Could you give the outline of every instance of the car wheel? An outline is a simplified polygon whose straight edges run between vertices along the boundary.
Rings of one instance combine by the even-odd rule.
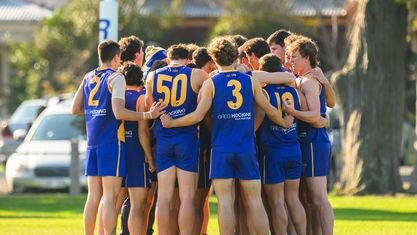
[[[23,193],[25,190],[25,188],[21,186],[19,186],[15,184],[13,184],[12,194],[13,193]]]

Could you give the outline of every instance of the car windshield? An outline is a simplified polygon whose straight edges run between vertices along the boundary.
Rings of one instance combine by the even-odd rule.
[[[31,140],[68,140],[74,138],[86,139],[86,133],[84,116],[74,116],[70,114],[54,114],[52,115],[47,115],[42,119],[34,133]]]
[[[43,110],[44,106],[40,104],[26,103],[24,103],[18,107],[10,119],[11,122],[19,122],[23,123],[32,122],[39,114],[42,110]]]

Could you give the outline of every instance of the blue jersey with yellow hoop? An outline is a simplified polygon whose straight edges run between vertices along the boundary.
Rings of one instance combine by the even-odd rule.
[[[250,76],[237,71],[229,71],[227,72],[220,72],[212,77],[214,87],[213,88],[212,117],[212,147],[219,151],[230,152],[245,152],[254,151],[255,147],[254,124],[254,97],[252,81]]]
[[[259,135],[260,142],[263,146],[267,146],[271,147],[276,146],[282,144],[298,144],[297,122],[295,119],[293,123],[290,128],[285,128],[278,125],[271,120],[266,116],[262,123],[260,128]],[[299,110],[301,106],[299,97],[296,89],[288,86],[278,85],[266,85],[264,89],[272,106],[282,110],[282,103],[288,99],[294,105],[294,109]]]
[[[124,132],[124,125],[123,121],[117,120],[114,115],[111,104],[111,90],[109,84],[109,78],[115,71],[111,69],[101,69],[99,68],[92,71],[85,76],[83,82],[83,91],[84,105],[87,133],[87,143],[89,147],[94,147],[108,143],[112,141],[125,141]]]
[[[315,128],[308,124],[308,123],[300,121],[299,124],[298,131],[301,143],[302,142],[330,142],[328,135],[328,134],[325,127],[321,128]],[[324,87],[322,84],[320,87],[319,102],[320,100],[320,114],[322,117],[326,117],[326,100]]]
[[[147,90],[143,89],[139,91],[133,90],[126,90],[125,95],[125,105],[126,109],[134,111],[138,111],[138,101],[140,96],[145,95],[146,91]],[[125,134],[126,144],[132,143],[133,144],[137,144],[139,143],[138,132],[138,122],[136,121],[125,121]],[[141,146],[139,144],[139,148],[143,151]]]
[[[155,71],[153,82],[153,90],[152,94],[154,101],[162,100],[167,105],[166,109],[166,113],[174,119],[182,117],[194,111],[197,106],[197,95],[192,88],[191,83],[191,78],[192,68],[185,66],[166,66]],[[185,127],[165,128],[162,125],[160,120],[156,119],[154,127],[154,133],[157,138],[168,138],[172,141],[178,140],[179,141],[183,141],[185,137],[197,138],[197,125],[193,125]]]

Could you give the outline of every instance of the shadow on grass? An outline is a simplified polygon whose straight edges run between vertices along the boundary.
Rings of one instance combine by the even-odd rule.
[[[362,221],[360,220],[367,221],[413,221],[413,222],[417,221],[417,212],[401,212],[382,210],[363,209],[353,208],[334,208],[335,220],[353,220]]]
[[[334,208],[335,219],[338,220],[364,221],[409,221],[413,222],[417,221],[417,212],[400,212],[384,210],[361,209],[355,208]],[[210,201],[210,215],[213,216],[217,215],[217,201]]]

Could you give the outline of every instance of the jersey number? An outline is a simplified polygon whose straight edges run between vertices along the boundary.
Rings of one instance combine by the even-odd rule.
[[[284,101],[284,102],[288,100],[289,102],[295,106],[294,102],[294,98],[292,94],[290,92],[286,92],[282,94],[282,96],[280,96],[278,92],[274,92],[277,102],[278,110],[282,111],[281,98],[282,97],[282,101]]]
[[[96,84],[91,91],[89,95],[88,101],[88,105],[91,106],[98,106],[99,102],[99,100],[94,100],[94,97],[98,91],[100,84],[100,78],[96,76],[95,75],[90,81],[91,84],[96,83]]]
[[[227,101],[227,105],[232,109],[235,110],[241,107],[243,102],[243,98],[241,93],[240,92],[241,88],[241,84],[239,81],[232,79],[234,80],[230,80],[227,84],[228,87],[234,87],[233,91],[232,89],[232,94],[236,101]]]
[[[172,107],[176,107],[181,105],[185,103],[187,91],[187,76],[184,74],[180,74],[174,77],[167,75],[163,74],[159,74],[157,80],[157,92],[159,93],[163,93],[164,95],[164,101],[162,101],[166,104],[171,104]],[[167,82],[172,83],[172,84],[171,91],[168,86],[164,85],[163,84],[163,80]],[[180,95],[178,99],[177,97],[177,89],[179,85],[179,82],[181,82],[180,89]]]

